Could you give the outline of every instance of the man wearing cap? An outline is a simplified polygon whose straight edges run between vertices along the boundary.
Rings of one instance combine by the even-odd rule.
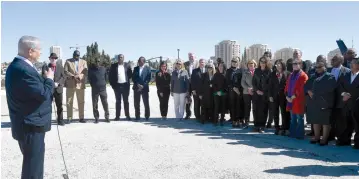
[[[70,122],[73,117],[73,101],[74,95],[76,92],[76,97],[78,102],[79,120],[79,122],[83,123],[87,122],[84,119],[84,108],[85,86],[86,78],[88,71],[87,63],[84,59],[80,59],[80,52],[76,49],[73,54],[73,58],[66,60],[64,67],[64,72],[66,76],[65,85],[66,89],[67,88],[66,92],[67,114],[67,123],[71,123]]]
[[[56,53],[51,53],[49,57],[50,64],[49,62],[48,67],[51,68],[54,73],[54,81],[55,87],[53,95],[55,100],[56,106],[57,116],[57,120],[58,124],[62,126],[66,124],[64,123],[63,118],[63,106],[62,108],[63,100],[63,88],[65,80],[64,70],[61,59],[58,59],[58,57]]]
[[[359,74],[359,58],[355,58],[351,60],[351,70],[349,73],[345,73],[340,79],[340,94],[342,97],[341,104],[343,107],[343,111],[344,117],[339,126],[337,122],[338,137],[337,146],[351,146],[351,139],[353,131],[355,129],[354,144],[354,149],[359,149]]]

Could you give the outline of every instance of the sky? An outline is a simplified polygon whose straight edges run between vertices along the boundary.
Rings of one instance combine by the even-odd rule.
[[[148,58],[161,56],[177,58],[177,49],[180,49],[180,58],[188,61],[188,52],[193,52],[197,58],[208,58],[214,55],[214,46],[222,40],[237,40],[243,52],[245,46],[259,43],[268,45],[273,52],[285,47],[300,48],[303,52],[303,60],[315,60],[320,53],[326,55],[329,51],[337,48],[336,40],[342,38],[348,47],[352,47],[352,37],[354,41],[354,48],[359,48],[359,2],[2,2],[1,31],[1,62],[10,62],[17,54],[17,44],[20,37],[24,35],[38,36],[42,42],[42,54],[40,61],[48,61],[50,45],[58,45],[62,47],[63,59],[72,58],[73,49],[68,48],[75,45],[86,46],[96,41],[100,50],[104,49],[111,57],[121,53],[125,55],[125,60],[136,60],[141,56]],[[81,56],[86,52],[86,47],[80,48]]]

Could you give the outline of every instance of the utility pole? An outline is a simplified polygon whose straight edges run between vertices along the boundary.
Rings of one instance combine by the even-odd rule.
[[[179,55],[180,49],[177,49],[178,54],[178,58],[179,60]]]

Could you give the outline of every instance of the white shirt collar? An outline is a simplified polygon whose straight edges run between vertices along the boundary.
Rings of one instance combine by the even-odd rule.
[[[356,74],[351,73],[352,76],[357,76],[359,73],[359,71],[355,73]]]
[[[337,67],[333,67],[333,69],[339,69],[343,66],[341,64],[340,66],[336,68]]]
[[[27,63],[32,67],[34,67],[33,63],[29,60],[27,58],[17,55],[16,59],[17,58],[23,60]]]

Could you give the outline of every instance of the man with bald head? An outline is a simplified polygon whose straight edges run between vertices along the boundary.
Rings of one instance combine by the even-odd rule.
[[[14,139],[18,141],[23,157],[23,161],[21,179],[42,179],[43,176],[45,144],[44,143],[45,133],[51,130],[51,125],[52,103],[54,86],[54,73],[51,68],[44,72],[44,76],[40,75],[35,68],[34,63],[37,62],[41,54],[40,40],[36,37],[30,36],[22,36],[18,43],[18,54],[9,66],[6,73],[5,84],[7,100],[11,123],[12,135]]]
[[[348,68],[350,68],[351,62],[357,55],[357,53],[356,49],[353,48],[349,48],[345,54],[344,55],[344,59],[343,66],[344,66]]]

